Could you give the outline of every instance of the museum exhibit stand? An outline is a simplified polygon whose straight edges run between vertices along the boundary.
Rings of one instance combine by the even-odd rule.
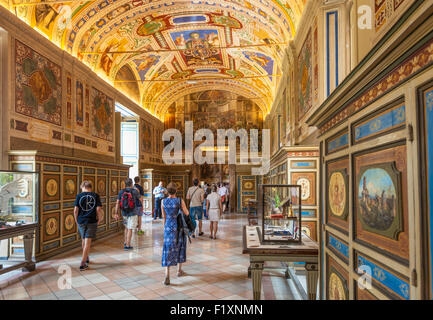
[[[34,244],[34,239],[38,224],[38,214],[39,174],[34,172],[24,172],[0,171],[0,274],[21,268],[27,271],[32,271],[36,268],[33,260]]]
[[[257,211],[261,222],[261,226],[244,226],[243,233],[243,254],[248,254],[250,258],[250,265],[248,269],[248,276],[252,278],[253,290],[253,298],[258,301],[261,297],[261,286],[262,274],[266,262],[272,261],[294,263],[303,263],[307,274],[307,295],[309,300],[315,300],[316,296],[318,279],[318,244],[314,241],[302,231],[302,187],[299,185],[268,184],[259,186],[259,190],[257,204]],[[288,267],[285,274],[288,278]]]

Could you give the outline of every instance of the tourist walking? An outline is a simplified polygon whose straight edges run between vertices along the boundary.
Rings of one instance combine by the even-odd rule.
[[[124,250],[127,251],[133,249],[131,245],[132,232],[137,228],[138,222],[138,212],[137,203],[140,197],[138,190],[133,187],[133,183],[132,179],[128,178],[125,181],[125,189],[123,189],[119,192],[116,204],[116,213],[115,217],[117,220],[119,216],[118,214],[120,209],[123,219],[123,223],[125,228]]]
[[[138,210],[137,211],[138,219],[138,223],[137,230],[138,230],[137,234],[140,235],[144,234],[144,232],[142,229],[142,218],[144,213],[143,210],[143,202],[144,190],[142,186],[140,184],[140,177],[138,176],[137,175],[134,179],[134,187],[138,190],[140,197],[138,201],[137,202],[137,206]]]
[[[193,182],[193,186],[188,189],[186,199],[190,200],[189,207],[190,213],[190,217],[193,222],[195,227],[197,226],[196,219],[197,218],[199,222],[199,236],[202,236],[204,234],[202,231],[203,205],[204,197],[204,190],[199,187],[199,180],[194,178]],[[195,238],[195,236],[193,233],[192,237]]]
[[[74,210],[74,216],[76,224],[77,224],[82,241],[82,258],[80,266],[80,271],[86,270],[90,261],[89,256],[92,239],[96,238],[97,225],[102,221],[104,212],[103,211],[100,196],[92,191],[92,183],[89,181],[83,181],[80,187],[82,192],[76,196]]]
[[[222,211],[222,213],[224,213],[226,205],[227,195],[228,195],[228,191],[225,185],[225,183],[220,183],[220,186],[218,190],[218,194],[220,195],[223,206]]]
[[[221,197],[218,193],[217,185],[213,185],[211,190],[213,191],[207,196],[207,209],[208,215],[210,222],[210,238],[212,239],[216,239],[216,235],[218,230],[218,223],[220,218],[222,214],[222,202]]]
[[[158,185],[154,188],[153,193],[155,197],[155,203],[154,216],[154,220],[161,218],[161,202],[167,192],[167,189],[163,187],[163,183],[161,180]]]
[[[168,197],[162,200],[162,209],[164,228],[164,234],[162,258],[162,266],[165,267],[165,276],[164,285],[170,285],[170,267],[178,265],[177,276],[183,276],[182,265],[186,260],[187,238],[187,231],[181,232],[183,226],[178,224],[178,214],[180,214],[179,210],[182,210],[187,217],[189,213],[185,203],[182,199],[176,197],[177,185],[171,181],[167,187]],[[183,219],[182,214],[181,217]]]

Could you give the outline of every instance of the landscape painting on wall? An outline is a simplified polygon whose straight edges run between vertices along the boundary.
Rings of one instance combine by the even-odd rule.
[[[114,109],[114,101],[103,93],[96,89],[92,87],[91,93],[92,125],[92,135],[99,138],[110,141],[113,141],[113,125],[114,115],[113,117]]]
[[[361,221],[365,229],[392,238],[396,238],[396,235],[401,229],[400,221],[401,222],[399,210],[400,206],[399,183],[399,173],[393,164],[389,164],[377,165],[362,167],[358,176],[357,187],[358,204],[357,208]]]
[[[17,39],[15,43],[16,55],[16,72],[15,91],[16,95],[15,112],[61,126],[62,122],[62,87],[61,80],[62,78],[61,67],[41,55],[19,41]]]

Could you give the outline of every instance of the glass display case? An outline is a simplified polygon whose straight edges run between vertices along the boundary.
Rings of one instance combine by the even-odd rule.
[[[301,186],[297,185],[269,184],[259,185],[259,213],[262,218],[262,223],[261,240],[263,244],[270,244],[299,243],[302,241],[301,236],[301,215],[298,213],[302,212],[301,207]]]
[[[0,233],[6,229],[29,224],[37,223],[38,201],[38,173],[34,172],[6,171],[0,171]]]

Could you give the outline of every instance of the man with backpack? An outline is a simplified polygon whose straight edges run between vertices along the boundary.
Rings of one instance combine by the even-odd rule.
[[[139,201],[140,197],[138,190],[133,187],[133,183],[132,179],[128,178],[125,181],[125,189],[122,189],[119,193],[116,204],[116,220],[118,217],[119,210],[120,208],[123,219],[123,223],[125,226],[125,235],[124,250],[127,251],[133,249],[131,245],[131,241],[132,235],[133,230],[137,228],[138,222],[138,211],[137,202]]]
[[[199,187],[199,180],[194,178],[193,182],[194,186],[190,187],[188,190],[186,198],[190,201],[189,207],[191,220],[192,220],[196,227],[196,216],[199,221],[199,236],[203,236],[202,228],[203,208],[204,194],[204,190]],[[195,239],[195,234],[191,236]]]
[[[138,212],[138,228],[137,226],[138,231],[137,234],[140,235],[144,234],[144,232],[142,229],[142,223],[143,209],[143,205],[142,198],[144,195],[144,190],[142,186],[140,184],[140,177],[138,176],[137,175],[134,179],[135,184],[134,185],[135,188],[139,191],[140,197],[139,201],[137,202]]]

